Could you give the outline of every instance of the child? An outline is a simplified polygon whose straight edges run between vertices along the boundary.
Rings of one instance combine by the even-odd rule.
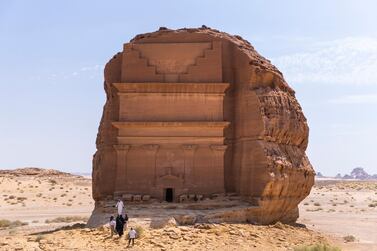
[[[113,216],[110,217],[110,222],[109,222],[111,233],[111,237],[113,237],[113,234],[117,232],[115,230],[116,226],[116,222]]]
[[[134,240],[136,237],[137,233],[131,226],[131,228],[128,234],[129,236],[128,246],[130,246],[131,240],[132,242],[132,247],[134,244]]]

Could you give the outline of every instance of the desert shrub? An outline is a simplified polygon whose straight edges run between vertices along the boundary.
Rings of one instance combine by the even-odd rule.
[[[306,211],[311,212],[319,211],[324,210],[320,207],[313,209],[306,209]]]
[[[10,221],[5,219],[1,219],[3,220],[0,220],[0,228],[9,228],[7,227],[11,228],[16,227],[27,225],[29,224],[26,222],[22,222],[18,220],[14,221]]]
[[[67,216],[65,217],[59,217],[49,220],[50,219],[45,220],[45,223],[69,223],[73,222],[82,221],[86,222],[88,219],[87,217],[77,216]]]
[[[305,202],[304,205],[309,205],[309,203]]]
[[[1,220],[0,221],[0,228],[4,228],[9,227],[11,222],[8,220],[3,220],[5,219]]]
[[[43,238],[44,240],[44,236],[40,234],[36,237],[35,241],[38,242],[42,240]]]
[[[354,242],[356,240],[355,236],[351,235],[346,235],[348,236],[344,236],[343,238],[345,242]]]
[[[318,243],[320,244],[306,245],[305,245],[297,247],[294,248],[294,251],[341,251],[341,249],[337,247],[326,244]]]
[[[368,207],[377,207],[377,202],[375,202],[370,204],[369,203]]]
[[[38,223],[40,221],[36,220],[33,220],[32,223]]]
[[[316,202],[315,201],[314,206],[320,206],[320,203]]]
[[[15,196],[12,195],[7,198],[9,199],[15,199]]]
[[[50,179],[49,182],[51,185],[56,185],[57,183],[57,181],[52,179]]]
[[[134,228],[137,233],[137,238],[139,238],[143,235],[144,231],[144,230],[141,226],[137,226]]]

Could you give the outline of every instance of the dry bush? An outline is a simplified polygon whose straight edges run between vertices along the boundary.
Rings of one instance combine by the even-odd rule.
[[[356,240],[355,236],[351,235],[346,235],[348,236],[344,236],[343,238],[345,242],[354,242]]]
[[[294,251],[341,251],[341,249],[337,247],[326,244],[318,243],[320,244],[306,245],[305,245],[297,247],[294,248]]]
[[[370,204],[369,203],[368,207],[377,207],[377,202],[375,202]]]
[[[320,206],[320,203],[316,202],[315,201],[314,206]]]
[[[40,234],[36,237],[35,241],[38,242],[40,242],[43,238],[44,240],[44,236]]]
[[[311,212],[319,211],[324,210],[320,207],[313,209],[306,209],[306,211]]]
[[[57,181],[52,179],[50,179],[49,182],[51,185],[56,185],[57,183]]]
[[[137,234],[137,238],[141,238],[142,234],[143,236],[144,230],[141,226],[137,226],[134,228]]]
[[[59,217],[49,220],[50,219],[45,220],[45,223],[68,223],[80,221],[86,222],[88,219],[88,217],[76,216],[68,216],[64,217]]]
[[[18,220],[14,221],[10,221],[5,219],[1,219],[3,220],[0,220],[0,228],[10,228],[22,226],[27,225],[29,224],[26,222],[22,222]]]

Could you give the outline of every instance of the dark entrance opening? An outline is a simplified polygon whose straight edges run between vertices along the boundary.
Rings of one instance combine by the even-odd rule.
[[[173,202],[173,188],[166,188],[165,191],[165,200],[168,202]]]

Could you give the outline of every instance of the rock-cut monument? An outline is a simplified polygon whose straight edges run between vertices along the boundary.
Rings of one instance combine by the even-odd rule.
[[[138,35],[123,47],[123,51],[115,55],[106,65],[104,85],[107,97],[96,141],[97,149],[93,159],[93,195],[97,206],[103,201],[121,198],[130,202],[166,201],[187,203],[194,198],[197,204],[204,200],[220,196],[237,195],[241,201],[249,203],[250,207],[246,214],[246,219],[262,223],[271,223],[279,220],[285,222],[294,221],[298,216],[297,206],[309,193],[314,181],[314,171],[305,153],[308,142],[308,125],[293,91],[284,80],[282,73],[265,58],[258,54],[249,41],[204,26],[200,28],[172,30],[161,27],[159,31]]]

